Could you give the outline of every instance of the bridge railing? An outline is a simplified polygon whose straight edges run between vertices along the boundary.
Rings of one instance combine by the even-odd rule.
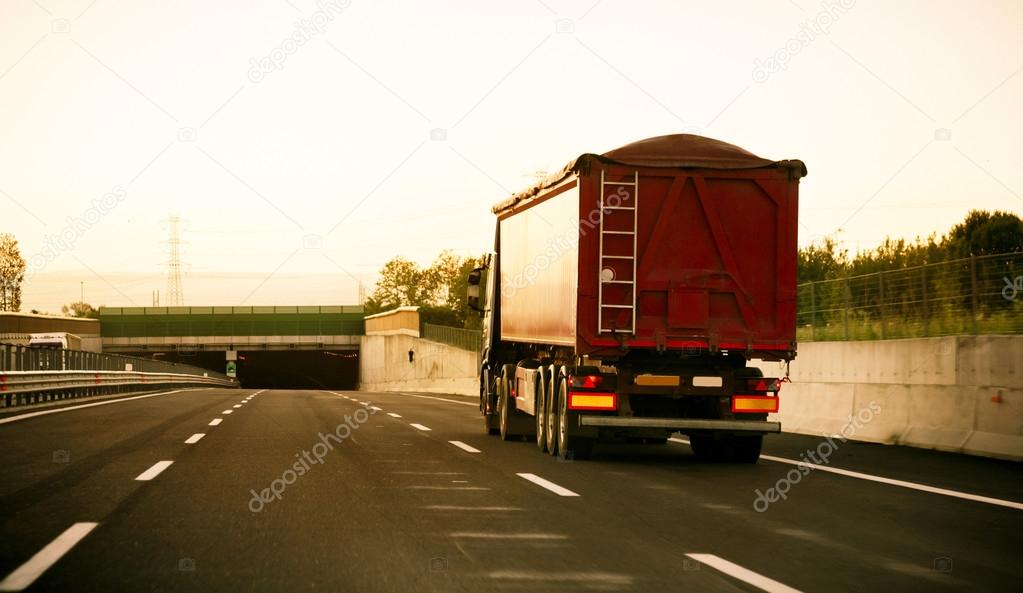
[[[482,331],[423,323],[421,331],[421,338],[432,341],[443,343],[458,348],[471,351],[478,351],[480,347],[482,336]]]
[[[798,338],[802,341],[825,340],[868,340],[970,334],[1023,334],[1023,252],[974,257],[876,273],[802,284],[798,288]]]
[[[141,358],[62,349],[33,347],[0,343],[0,409],[52,401],[176,386],[181,387],[207,386],[238,387],[238,381],[220,373],[189,365]]]

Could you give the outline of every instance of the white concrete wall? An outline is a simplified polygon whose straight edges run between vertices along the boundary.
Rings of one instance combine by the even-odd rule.
[[[881,411],[863,416],[871,419],[855,429],[854,440],[908,445],[1023,461],[1023,336],[964,336],[899,340],[844,342],[801,342],[797,358],[791,365],[791,381],[783,386],[777,420],[781,420],[784,431],[811,434],[839,434],[853,416],[875,403]],[[766,376],[784,376],[784,367],[775,363],[759,363]]]
[[[360,391],[410,391],[478,395],[477,353],[406,335],[374,335],[361,337],[360,368]],[[408,352],[411,347],[415,353],[414,362],[410,364],[408,360]]]

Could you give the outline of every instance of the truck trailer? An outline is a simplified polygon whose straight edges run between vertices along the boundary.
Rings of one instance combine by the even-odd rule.
[[[778,410],[782,378],[765,377],[750,361],[791,361],[796,355],[796,295],[798,186],[807,169],[800,160],[769,161],[725,142],[686,133],[645,139],[602,154],[582,154],[557,173],[492,207],[497,219],[494,249],[469,276],[468,303],[483,317],[479,403],[486,431],[507,440],[533,436],[540,451],[566,458],[586,458],[597,440],[663,443],[675,432],[687,435],[696,457],[720,461],[757,462],[764,434],[781,431],[780,423],[768,420],[768,414]]]

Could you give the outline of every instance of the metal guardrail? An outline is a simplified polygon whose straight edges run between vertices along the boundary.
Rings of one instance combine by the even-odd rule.
[[[482,338],[482,331],[423,323],[420,337],[427,340],[438,342],[462,349],[472,351],[479,351]]]
[[[63,370],[106,371],[126,371],[199,375],[227,379],[224,374],[191,365],[137,357],[65,349],[38,347],[0,343],[0,371],[52,371]]]
[[[974,257],[876,273],[802,284],[798,288],[798,336],[799,341],[830,340],[867,340],[973,334],[1023,334],[1023,252]]]
[[[168,387],[203,386],[238,387],[238,381],[220,373],[189,365],[142,358],[63,349],[45,348],[0,343],[0,409],[53,401]]]
[[[0,409],[46,402],[139,390],[164,388],[170,386],[186,387],[197,386],[237,387],[238,383],[234,379],[189,374],[118,371],[0,371]]]

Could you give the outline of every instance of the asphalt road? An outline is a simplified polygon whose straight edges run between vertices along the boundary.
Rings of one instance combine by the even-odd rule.
[[[768,437],[764,458],[756,466],[697,463],[687,444],[599,446],[594,460],[565,462],[539,453],[531,441],[505,443],[484,433],[473,399],[458,396],[305,391],[195,390],[58,412],[0,424],[0,590],[59,591],[517,591],[854,591],[1023,591],[1023,473],[1020,464],[897,447],[840,442],[825,466],[804,475],[791,461],[823,440],[794,434]]]

